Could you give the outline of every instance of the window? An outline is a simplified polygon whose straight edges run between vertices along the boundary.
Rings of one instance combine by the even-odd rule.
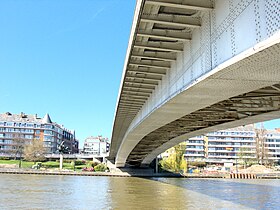
[[[14,132],[14,128],[7,128],[7,132]]]
[[[53,129],[53,126],[51,125],[44,125],[44,128],[51,129]]]
[[[7,126],[13,127],[14,125],[14,123],[12,122],[7,122],[6,125]]]
[[[25,138],[28,139],[33,139],[33,135],[25,135]]]
[[[26,126],[29,127],[34,127],[34,126],[33,122],[31,125],[31,123],[27,123]]]
[[[44,134],[51,135],[53,135],[53,131],[48,130],[44,130]]]

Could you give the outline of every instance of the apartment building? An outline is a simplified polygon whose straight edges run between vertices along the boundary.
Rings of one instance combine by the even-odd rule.
[[[248,160],[256,159],[257,151],[261,150],[266,152],[267,159],[274,161],[280,161],[280,130],[265,130],[263,138],[264,144],[264,149],[259,149],[263,146],[257,146],[257,135],[258,129],[254,129],[254,125],[247,125],[235,128],[213,132],[203,135],[188,139],[186,142],[187,144],[185,155],[186,159],[190,161],[202,161],[219,163],[231,161],[234,162],[236,159],[245,158]]]
[[[62,141],[69,149],[69,153],[78,153],[78,142],[75,136],[75,131],[67,129],[63,126],[51,121],[49,114],[47,114],[42,118],[38,117],[37,114],[33,115],[29,115],[24,113],[14,114],[8,112],[0,114],[0,155],[8,155],[12,153],[15,149],[19,139],[23,142],[27,144],[30,140],[35,139],[40,139],[44,141],[44,145],[47,149],[48,153],[58,153],[58,146]]]
[[[108,154],[110,147],[109,139],[101,136],[95,136],[97,137],[91,136],[89,137],[87,137],[84,142],[83,152],[84,154],[99,155],[104,155]]]
[[[277,130],[272,130],[266,133],[266,139],[264,143],[265,144],[265,148],[267,148],[268,158],[274,160],[280,160],[280,129],[275,129]]]

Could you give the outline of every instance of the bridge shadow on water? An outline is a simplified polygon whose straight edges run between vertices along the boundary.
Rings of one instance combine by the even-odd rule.
[[[181,188],[187,189],[188,191],[192,191],[222,200],[242,205],[249,208],[260,209],[280,209],[280,200],[279,196],[280,190],[280,180],[241,180],[219,179],[201,179],[179,178],[161,178],[155,177],[149,179],[156,181],[177,186]]]

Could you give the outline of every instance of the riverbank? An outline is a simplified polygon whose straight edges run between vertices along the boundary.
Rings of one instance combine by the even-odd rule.
[[[184,174],[183,177],[186,178],[212,178],[231,179],[280,179],[280,173],[228,173],[224,174]]]
[[[122,177],[183,177],[179,174],[167,173],[153,173],[149,171],[145,172],[143,170],[138,172],[137,171],[131,172],[120,172],[122,171],[114,172],[95,172],[85,171],[87,172],[81,171],[60,170],[43,170],[23,169],[1,168],[0,170],[0,174],[26,174],[47,175],[58,175],[79,176],[101,176]]]
[[[42,170],[26,169],[0,168],[0,174],[23,174],[46,175],[56,175],[79,176],[99,176],[122,177],[162,177],[191,178],[200,179],[204,178],[223,179],[280,179],[280,173],[255,174],[182,174],[184,175],[173,173],[154,173],[149,170],[147,171],[143,170],[126,172],[127,171],[109,172],[86,172],[82,171],[60,170]]]

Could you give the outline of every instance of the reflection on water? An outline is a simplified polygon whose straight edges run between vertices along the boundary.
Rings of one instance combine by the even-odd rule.
[[[151,179],[133,178],[109,177],[83,177],[61,176],[21,175],[0,175],[1,196],[0,197],[0,209],[278,209],[280,180],[245,180],[235,181],[227,180],[201,179],[155,178]]]
[[[167,178],[169,179],[161,178],[152,178],[155,180],[184,188],[190,190],[225,201],[229,201],[233,203],[242,205],[245,207],[256,209],[280,209],[280,197],[279,199],[280,191],[280,180],[242,180],[214,179],[181,179]]]

